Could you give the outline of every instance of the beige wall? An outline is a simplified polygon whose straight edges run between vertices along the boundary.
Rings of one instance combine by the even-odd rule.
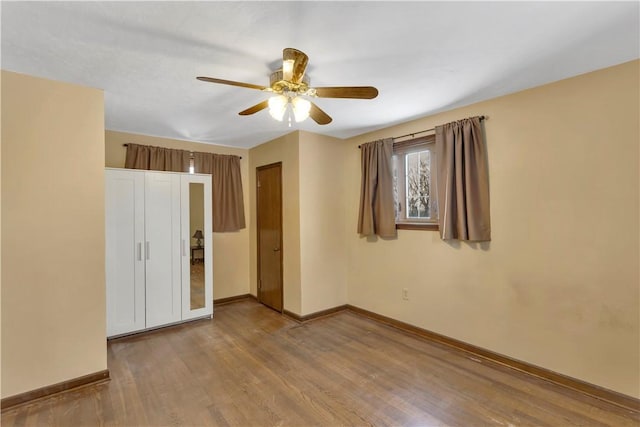
[[[111,131],[105,131],[105,167],[124,167],[126,149],[122,144],[133,143],[202,152],[208,152],[220,154],[237,155],[243,157],[240,163],[243,186],[245,214],[248,227],[237,232],[223,233],[213,233],[213,299],[219,299],[249,293],[249,256],[248,252],[249,244],[249,192],[247,187],[248,183],[248,150],[244,149],[179,140],[143,135]]]
[[[640,397],[639,222],[639,61],[617,66],[418,120],[349,140],[347,192],[348,250],[348,299],[351,304],[567,375],[636,397]],[[360,177],[358,144],[377,138],[407,134],[473,115],[486,115],[490,118],[485,122],[490,170],[492,242],[485,244],[445,243],[434,232],[400,230],[397,240],[370,242],[355,235]],[[401,288],[409,288],[409,301],[402,301]]]
[[[251,262],[251,293],[257,296],[257,247],[256,224],[256,168],[273,163],[282,162],[283,244],[283,289],[284,309],[297,314],[301,314],[301,277],[300,254],[300,211],[299,188],[299,132],[293,132],[284,136],[268,142],[251,149],[249,153],[250,161],[250,178],[249,183],[251,222],[250,250]]]
[[[2,397],[10,396],[106,369],[104,233],[104,112],[103,91],[2,71],[2,287]]]
[[[2,332],[1,322],[2,316],[2,265],[2,245],[0,244],[0,399],[2,396],[1,386],[2,382],[2,368],[1,370],[2,362]],[[2,102],[0,102],[0,178],[2,174],[1,160],[2,158],[2,138],[1,125],[2,121],[1,119],[2,105],[1,107]],[[0,180],[0,223],[1,225],[2,219],[2,202],[1,178]],[[2,87],[2,74],[0,71],[0,99],[1,101]],[[1,231],[2,227],[0,226],[0,241],[1,243]]]
[[[300,183],[300,249],[301,271],[301,314],[306,315],[347,303],[347,243],[345,210],[345,177],[346,173],[345,154],[351,147],[342,140],[306,132],[300,132],[299,155]]]

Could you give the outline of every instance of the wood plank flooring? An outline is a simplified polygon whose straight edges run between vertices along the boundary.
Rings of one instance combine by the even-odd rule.
[[[507,368],[473,360],[463,353],[435,344],[354,313],[346,312],[300,324],[253,301],[248,300],[216,307],[214,320],[203,320],[141,335],[111,341],[108,345],[108,363],[112,380],[106,384],[87,387],[2,413],[2,426],[397,426],[640,426],[640,414],[607,403]]]

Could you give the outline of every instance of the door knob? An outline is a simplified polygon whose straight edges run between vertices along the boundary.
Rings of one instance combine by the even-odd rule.
[[[281,248],[277,247],[273,249],[274,252],[279,251],[281,250],[279,249]]]

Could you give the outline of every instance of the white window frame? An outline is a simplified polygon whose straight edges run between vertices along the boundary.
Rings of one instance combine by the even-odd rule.
[[[396,228],[407,229],[438,230],[437,176],[437,155],[434,134],[429,136],[417,138],[407,141],[398,142],[394,144],[393,168],[394,178],[394,192],[396,207]],[[430,189],[429,199],[431,211],[429,218],[407,218],[406,193],[407,180],[406,177],[406,161],[407,155],[423,151],[429,151],[430,165],[429,169]]]

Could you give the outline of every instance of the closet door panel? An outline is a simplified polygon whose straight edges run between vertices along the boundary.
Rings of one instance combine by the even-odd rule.
[[[182,187],[181,195],[182,249],[182,319],[184,320],[207,316],[213,314],[212,223],[211,175],[199,174],[181,175]],[[195,237],[199,231],[203,237],[199,239]],[[196,256],[200,252],[202,257]]]
[[[106,229],[105,243],[106,255],[106,263],[107,337],[145,329],[145,275],[143,247],[144,241],[144,174],[136,172],[105,170],[105,185],[106,209],[105,213]]]
[[[147,172],[145,179],[145,248],[146,270],[146,327],[149,328],[181,320],[181,282],[180,259],[180,175],[174,174]]]

